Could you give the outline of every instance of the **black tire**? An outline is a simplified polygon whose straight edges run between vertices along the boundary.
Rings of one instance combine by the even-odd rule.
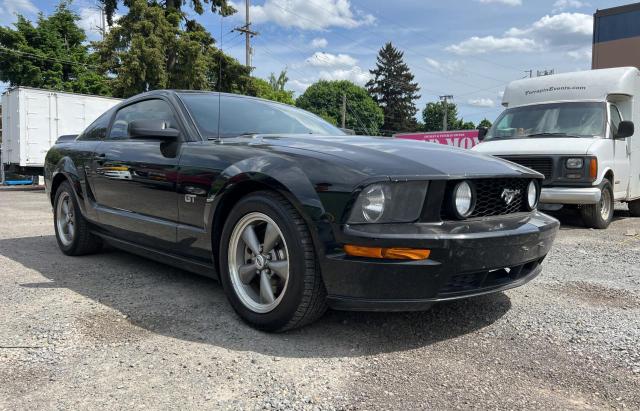
[[[272,332],[279,332],[303,326],[320,318],[327,309],[326,294],[309,229],[298,211],[281,195],[270,191],[258,191],[250,194],[243,198],[235,205],[226,219],[221,238],[219,254],[221,282],[231,305],[243,320],[255,328]],[[229,260],[229,250],[232,233],[243,217],[251,213],[262,213],[273,220],[281,232],[288,249],[288,281],[281,300],[271,311],[263,313],[256,312],[243,303],[232,283]]]
[[[601,186],[601,200],[596,204],[582,206],[581,211],[582,218],[586,226],[590,228],[601,229],[606,229],[613,219],[614,211],[614,199],[612,186],[610,181],[604,180]],[[607,207],[605,211],[607,215],[603,217],[603,208]]]
[[[67,255],[76,256],[95,253],[101,250],[103,243],[101,239],[90,232],[89,224],[82,214],[76,199],[75,194],[69,182],[65,181],[58,188],[55,195],[53,204],[54,216],[54,228],[58,245],[62,252]],[[63,233],[60,232],[60,228],[58,223],[59,209],[58,204],[64,198],[69,199],[69,203],[72,208],[74,223],[74,232],[70,240],[62,240]]]
[[[640,199],[637,199],[632,201],[628,202],[628,206],[629,212],[631,217],[640,217]]]

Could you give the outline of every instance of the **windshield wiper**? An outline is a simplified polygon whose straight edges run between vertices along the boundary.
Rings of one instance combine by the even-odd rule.
[[[568,133],[552,132],[540,132],[542,133],[537,133],[529,134],[522,137],[563,137],[576,138],[580,138],[580,136],[576,135],[566,134]]]

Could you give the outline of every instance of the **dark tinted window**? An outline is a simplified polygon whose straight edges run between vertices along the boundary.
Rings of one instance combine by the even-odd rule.
[[[78,140],[101,140],[106,137],[106,133],[112,113],[111,109],[97,119],[79,136]]]
[[[322,119],[306,111],[282,104],[255,99],[223,95],[220,99],[220,137],[230,137],[245,134],[308,134],[331,135],[343,135],[344,133]],[[218,95],[214,93],[206,93],[192,94],[186,93],[181,96],[204,137],[216,137],[218,132],[218,121],[216,116],[218,109]]]
[[[603,16],[596,16],[596,30],[594,38],[596,43],[622,39],[631,37],[640,36],[640,24],[637,23],[640,21],[640,10],[635,10],[624,13],[614,14]]]
[[[128,127],[130,122],[136,120],[164,120],[168,122],[172,128],[178,128],[178,125],[170,105],[165,101],[157,99],[143,101],[126,106],[118,111],[115,118],[109,135],[109,139],[129,139]]]

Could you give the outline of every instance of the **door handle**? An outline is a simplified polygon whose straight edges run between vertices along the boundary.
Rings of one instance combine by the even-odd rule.
[[[96,155],[95,154],[95,159],[97,163],[97,164],[102,165],[104,162],[106,158],[106,153],[101,153]]]

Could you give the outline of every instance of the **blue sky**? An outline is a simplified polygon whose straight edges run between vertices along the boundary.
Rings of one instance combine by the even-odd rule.
[[[375,62],[377,51],[388,40],[405,52],[405,59],[421,87],[420,109],[443,94],[453,95],[463,119],[477,122],[485,117],[493,120],[500,112],[500,94],[508,82],[525,76],[525,70],[554,69],[559,72],[590,69],[592,17],[595,10],[625,4],[629,1],[535,0],[399,0],[392,2],[385,0],[253,0],[251,12],[255,30],[261,33],[253,42],[255,75],[265,77],[286,67],[290,78],[289,87],[300,93],[310,84],[319,79],[348,79],[364,85]],[[244,23],[244,0],[233,0],[239,11],[235,16],[222,19],[210,13],[198,18],[211,32],[225,51],[244,62],[244,39],[237,33],[229,30]],[[57,2],[41,0],[0,0],[0,24],[5,25],[15,20],[14,13],[19,12],[33,19],[39,11],[50,12]],[[72,5],[82,17],[81,24],[90,31],[96,26],[98,13],[93,0],[76,0]]]

